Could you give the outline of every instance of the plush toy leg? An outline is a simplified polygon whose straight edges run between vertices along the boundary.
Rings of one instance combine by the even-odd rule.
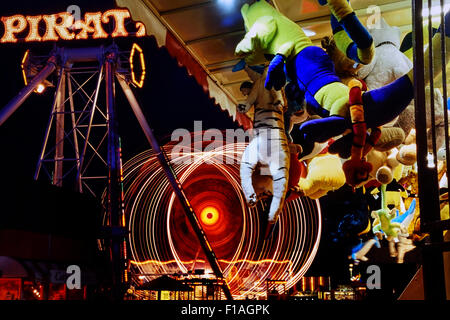
[[[374,45],[372,37],[365,27],[361,23],[354,12],[349,3],[345,0],[328,0],[328,4],[332,12],[331,19],[331,24],[335,40],[338,48],[348,56],[351,59],[359,63],[368,64],[372,61],[375,51]]]
[[[273,186],[272,184],[273,191],[273,195],[270,207],[268,220],[271,222],[276,222],[280,213],[282,210],[288,187],[289,167],[287,166],[280,167],[277,163],[271,163],[270,168],[271,174],[273,178]],[[285,165],[289,162],[285,161]]]
[[[354,260],[363,261],[368,261],[368,259],[365,255],[368,253],[375,243],[375,240],[373,239],[369,239],[359,251],[352,255],[352,257]]]
[[[373,128],[381,126],[393,120],[407,107],[414,97],[414,89],[411,81],[407,74],[386,86],[363,93],[362,99],[363,99],[364,110],[366,122],[368,127]]]
[[[389,252],[391,257],[397,257],[398,254],[395,246],[395,242],[393,239],[389,241]]]
[[[397,263],[403,263],[404,261],[404,257],[406,253],[415,249],[415,246],[413,245],[411,240],[401,236],[399,238],[399,242],[397,246],[398,248],[398,252]]]
[[[336,116],[331,116],[326,118],[316,119],[307,121],[300,126],[300,141],[295,141],[303,147],[303,151],[299,158],[301,158],[309,154],[313,150],[315,142],[324,142],[331,138],[339,135],[345,132],[350,126],[349,121],[344,118]]]
[[[256,205],[257,201],[258,201],[256,193],[252,183],[252,176],[257,164],[257,158],[256,153],[257,151],[255,147],[256,139],[254,139],[247,147],[244,152],[241,160],[240,169],[240,173],[241,183],[246,200],[248,205],[252,206]]]

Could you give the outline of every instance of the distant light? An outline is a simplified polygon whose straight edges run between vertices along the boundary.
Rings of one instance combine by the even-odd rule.
[[[439,15],[446,12],[450,9],[450,4],[446,4],[442,10],[442,7],[440,5],[431,7],[431,16],[434,16]],[[429,8],[424,8],[422,11],[422,16],[424,17],[428,17],[430,13],[430,12]]]
[[[311,37],[316,35],[316,32],[313,31],[305,28],[303,28],[303,30],[306,36]]]
[[[218,0],[218,4],[222,7],[226,9],[228,9],[232,8],[235,3],[235,0]]]
[[[428,153],[427,158],[428,165],[427,163],[428,168],[435,168],[434,159],[434,155],[432,153]]]
[[[40,83],[40,85],[39,83],[36,89],[36,92],[39,93],[40,93],[44,92],[45,88],[46,88],[44,84]]]

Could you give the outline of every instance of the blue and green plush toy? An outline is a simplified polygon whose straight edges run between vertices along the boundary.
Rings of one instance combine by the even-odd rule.
[[[413,98],[413,70],[387,86],[362,93],[362,100],[364,119],[356,121],[352,116],[349,109],[349,98],[350,88],[343,84],[335,73],[333,63],[323,49],[313,45],[300,26],[283,15],[265,1],[261,0],[250,5],[244,4],[241,10],[247,33],[236,47],[235,54],[245,59],[248,64],[259,64],[267,57],[270,61],[265,87],[280,90],[285,84],[287,76],[298,84],[299,90],[303,92],[307,103],[322,118],[305,122],[300,127],[300,141],[294,141],[303,146],[303,156],[311,152],[315,142],[324,142],[331,138],[352,131],[356,122],[363,122],[367,129],[374,129],[391,121],[405,109]],[[354,41],[354,46],[349,41],[345,50],[348,55],[355,57],[355,52],[360,62],[370,63],[371,41],[370,36],[357,21],[356,17],[347,0],[328,0],[327,3],[338,23],[334,27],[336,33],[344,31]],[[433,48],[439,53],[442,32],[446,37],[446,43],[450,48],[450,13],[445,14],[446,29],[437,31],[433,39]],[[449,53],[443,62],[440,55],[435,55],[433,76],[438,76],[443,63],[448,64]],[[425,59],[425,71],[428,67],[428,50]],[[429,74],[425,72],[425,80],[429,83]],[[320,4],[325,4],[324,0],[319,0]]]
[[[349,0],[318,0],[321,5],[328,5],[332,13],[330,17],[330,21],[334,39],[338,48],[351,59],[358,63],[365,64],[369,64],[371,61],[375,53],[374,42],[370,34],[362,24],[349,4]]]

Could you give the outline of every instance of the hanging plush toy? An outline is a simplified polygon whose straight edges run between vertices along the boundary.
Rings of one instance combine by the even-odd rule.
[[[384,234],[388,241],[392,239],[397,237],[401,227],[400,223],[391,221],[397,216],[395,209],[389,209],[387,205],[386,198],[386,186],[385,184],[381,186],[381,200],[382,208],[376,211],[372,212],[372,216],[375,220],[373,224],[373,234],[379,234],[381,238]]]
[[[358,63],[365,64],[369,64],[373,58],[375,49],[373,40],[371,36],[360,22],[349,3],[349,0],[319,0],[320,5],[328,5],[332,13],[330,19],[334,39],[335,39],[337,46],[341,52],[345,53],[347,57]]]
[[[363,65],[357,63],[353,60],[349,58],[337,47],[335,39],[333,37],[325,36],[321,41],[321,45],[328,55],[333,62],[336,74],[341,80],[344,84],[348,85],[349,81],[353,79],[360,79],[358,75],[358,71]]]
[[[340,160],[337,156],[325,153],[316,156],[309,161],[307,168],[307,176],[301,178],[296,189],[297,192],[312,199],[317,199],[325,195],[330,191],[336,190],[342,187],[345,183],[345,175],[342,169],[342,164]]]
[[[248,112],[251,107],[254,106],[253,132],[254,136],[244,152],[241,161],[240,171],[241,183],[247,203],[251,206],[255,206],[258,200],[258,195],[253,184],[253,177],[258,164],[260,166],[260,175],[265,176],[271,176],[272,180],[272,197],[268,214],[269,226],[269,230],[275,223],[282,209],[288,188],[288,184],[290,161],[290,151],[284,125],[284,113],[283,99],[281,92],[273,90],[266,90],[264,86],[267,70],[261,75],[247,71],[254,81],[253,85],[244,104],[238,105],[238,111],[243,113]]]
[[[386,186],[384,183],[381,187],[381,199],[382,209],[372,212],[372,216],[374,219],[373,226],[372,232],[378,236],[380,240],[384,236],[389,242],[389,250],[391,257],[396,257],[398,263],[403,263],[405,253],[414,249],[416,247],[412,244],[412,240],[408,239],[408,229],[411,222],[413,221],[416,203],[414,198],[411,203],[409,209],[400,215],[398,208],[389,209],[387,203],[388,203],[387,198]]]
[[[333,137],[352,131],[352,119],[348,106],[350,89],[342,83],[335,73],[330,58],[321,48],[313,46],[311,41],[298,25],[284,16],[264,1],[257,1],[250,6],[246,3],[241,10],[247,32],[243,40],[237,45],[235,53],[241,57],[245,57],[248,62],[257,61],[266,56],[272,56],[265,85],[269,89],[274,88],[278,90],[282,88],[286,81],[285,68],[289,78],[298,83],[299,90],[305,93],[305,98],[308,104],[312,106],[317,114],[324,118],[305,122],[300,128],[300,141],[297,142],[302,145],[303,154],[308,154],[314,146],[314,142],[324,142]],[[362,94],[362,105],[366,127],[374,129],[391,121],[403,111],[413,98],[413,71],[386,86],[379,89],[366,92]],[[443,62],[440,55],[435,55],[433,77],[440,74],[442,64],[447,64],[450,53]],[[446,22],[445,39],[450,47],[450,14],[446,13]],[[432,46],[438,51],[441,41],[441,34],[445,30],[441,30],[434,36]],[[328,1],[330,3],[348,5],[346,1]],[[428,52],[426,52],[424,69],[428,69]],[[358,172],[354,170],[354,179],[359,180]],[[429,82],[429,76],[426,72],[424,81]]]
[[[434,109],[435,113],[434,130],[436,142],[436,149],[438,150],[444,146],[445,140],[445,125],[444,102],[442,93],[438,88],[434,88]],[[408,134],[404,142],[403,146],[400,147],[397,159],[404,165],[411,165],[415,163],[417,159],[417,156],[415,140],[415,130],[410,129]],[[426,116],[427,136],[428,144],[429,148],[429,152],[432,152],[432,137],[433,129],[432,131],[431,106],[430,101],[431,91],[430,87],[425,87],[427,118]],[[410,128],[414,127],[415,123],[414,110],[413,111],[414,105],[410,106],[400,115],[398,124],[404,126],[402,127]],[[445,112],[449,112],[446,109]]]
[[[357,72],[358,77],[364,80],[369,90],[377,89],[393,82],[407,73],[413,68],[412,62],[400,50],[401,32],[399,28],[389,26],[382,17],[374,26],[368,26],[367,28],[373,39],[376,48],[374,57],[370,64],[366,65],[361,65]]]

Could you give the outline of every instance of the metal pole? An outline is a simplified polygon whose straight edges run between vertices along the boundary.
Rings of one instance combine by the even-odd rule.
[[[72,85],[70,72],[67,72],[67,81],[68,87],[69,101],[71,113],[71,117],[73,134],[74,144],[76,163],[77,169],[77,173],[80,172],[80,157],[78,141],[78,133],[77,122],[75,118],[75,107],[74,103]],[[79,192],[81,193],[82,191],[82,186],[81,179],[76,181],[76,185]],[[70,67],[71,69],[71,64]]]
[[[429,168],[427,158],[428,152],[426,116],[425,79],[424,73],[429,71],[424,69],[425,61],[423,46],[423,33],[422,0],[414,0],[412,8],[413,22],[414,71],[415,109],[416,138],[417,150],[418,181],[419,189],[420,209],[421,227],[432,221],[440,220],[439,193],[436,166]],[[425,299],[430,300],[445,300],[445,285],[443,267],[443,259],[442,252],[430,247],[424,246],[422,251],[423,261],[424,283],[424,289]],[[433,243],[442,242],[442,232],[430,231],[430,241]]]
[[[177,177],[176,173],[168,161],[164,152],[160,147],[158,142],[143,113],[131,89],[123,77],[119,75],[116,75],[119,82],[145,135],[153,150],[157,155],[157,157],[173,189],[185,212],[191,225],[199,240],[211,267],[218,280],[223,280],[225,285],[223,287],[226,298],[232,300],[233,298],[229,287],[224,277],[216,256],[207,238],[205,233],[200,224],[196,215],[185,194],[181,184]]]
[[[44,158],[45,158],[46,150],[54,117],[57,107],[58,100],[57,96],[60,89],[62,85],[62,83],[63,77],[62,79],[63,68],[60,68],[59,75],[59,77],[57,85],[54,99],[51,112],[50,115],[47,126],[43,144],[35,172],[34,178],[36,181],[39,177],[43,162]],[[45,166],[44,169],[45,171]]]
[[[64,99],[65,101],[66,81],[66,73],[62,67],[61,70],[61,83],[56,94],[56,105],[55,116],[56,142],[56,147],[54,157],[55,162],[54,167],[53,184],[60,187],[63,185],[63,170],[64,150],[65,128],[65,106]]]
[[[36,89],[38,85],[46,79],[56,68],[57,64],[57,60],[56,56],[51,56],[48,60],[46,65],[30,82],[30,83],[21,90],[0,112],[0,126],[19,108],[32,92]]]
[[[112,232],[110,246],[113,277],[113,297],[118,300],[123,298],[122,286],[123,282],[122,246],[122,240],[120,234],[116,234],[114,231],[121,227],[120,218],[123,205],[122,193],[120,189],[121,181],[120,141],[118,131],[118,122],[115,104],[115,96],[114,81],[115,67],[117,56],[113,51],[106,54],[105,69],[106,95],[106,100],[108,116],[108,184],[107,207],[107,212],[109,216],[109,221]]]

